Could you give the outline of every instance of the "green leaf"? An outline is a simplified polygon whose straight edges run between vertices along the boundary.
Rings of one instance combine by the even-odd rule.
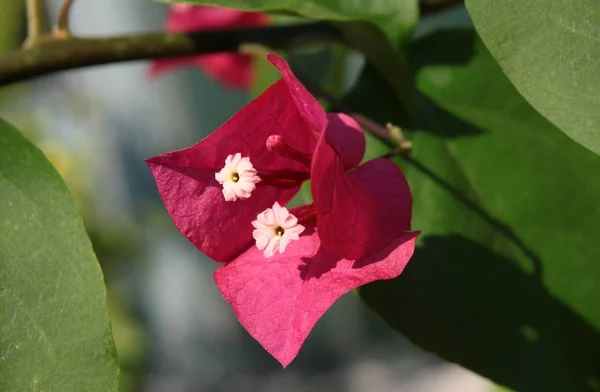
[[[488,0],[467,0],[467,8],[481,37],[508,77],[530,104],[574,140],[600,155],[600,74],[597,69],[600,58],[600,3],[592,0],[573,1],[569,0],[508,0],[504,1]]]
[[[343,0],[182,0],[162,0],[168,2],[182,2],[209,5],[216,5],[248,11],[263,12],[288,12],[311,19],[336,21],[340,22],[363,21],[369,22],[378,27],[384,32],[392,44],[396,45],[400,42],[405,40],[416,24],[418,17],[418,5],[416,0],[389,0],[367,1]]]
[[[117,391],[118,366],[107,314],[102,274],[74,203],[62,179],[41,152],[10,125],[0,119],[0,390],[8,392],[34,391],[55,392],[97,392]]]
[[[362,53],[366,58],[378,71],[384,77],[396,96],[397,101],[401,103],[401,108],[404,115],[408,115],[414,111],[412,103],[414,99],[414,89],[410,81],[409,72],[408,67],[402,54],[396,52],[392,46],[385,40],[383,35],[378,29],[367,23],[339,23],[335,25],[340,30],[346,41],[354,48]]]
[[[600,231],[600,182],[596,181],[600,168],[600,158],[569,139],[534,110],[518,93],[483,46],[470,31],[440,33],[419,41],[411,48],[410,57],[419,88],[426,96],[420,98],[418,127],[410,136],[414,145],[413,155],[402,162],[413,192],[414,202],[413,228],[422,231],[418,248],[406,270],[399,278],[366,286],[360,290],[361,297],[391,326],[420,346],[512,389],[520,391],[600,391],[600,306],[600,249],[595,238]],[[404,120],[397,117],[389,90],[377,83],[377,77],[365,75],[364,82],[349,97],[357,109],[381,122]],[[367,93],[369,89],[378,93],[377,99]]]

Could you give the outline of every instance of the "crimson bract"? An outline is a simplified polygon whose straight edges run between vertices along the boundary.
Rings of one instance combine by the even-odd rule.
[[[385,159],[375,159],[360,165],[365,151],[365,140],[362,130],[350,116],[337,113],[327,113],[295,77],[284,60],[271,53],[268,58],[281,72],[283,78],[235,115],[215,132],[192,147],[147,159],[165,205],[177,228],[200,250],[223,265],[215,271],[214,279],[225,300],[230,303],[239,321],[260,344],[286,367],[293,360],[310,331],[321,316],[342,294],[372,281],[398,277],[413,254],[417,232],[410,232],[412,198],[405,178],[397,166]],[[289,210],[285,206],[306,179],[311,179],[312,204]]]

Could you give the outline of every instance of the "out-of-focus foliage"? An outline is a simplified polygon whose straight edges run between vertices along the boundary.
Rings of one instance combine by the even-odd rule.
[[[411,135],[415,150],[403,164],[413,191],[414,203],[413,229],[422,230],[420,246],[403,274],[395,280],[375,283],[361,289],[361,297],[388,323],[420,346],[518,391],[595,391],[600,383],[600,367],[596,366],[600,353],[600,312],[596,302],[600,295],[600,249],[589,236],[600,231],[600,215],[596,206],[600,196],[600,183],[595,179],[600,171],[600,158],[572,141],[542,117],[521,97],[472,31],[439,32],[413,44],[409,53],[417,85],[424,95],[420,99],[416,130]],[[377,76],[366,74],[349,98],[356,109],[383,121],[394,119],[394,102],[386,86],[377,84]]]
[[[7,392],[22,391],[26,385],[33,390],[56,391],[116,391],[118,370],[116,354],[108,320],[102,274],[74,203],[63,181],[42,153],[9,124],[0,121],[0,222],[0,374],[0,389]]]
[[[0,55],[5,54],[17,49],[23,41],[24,21],[25,21],[24,14],[24,1],[6,0],[0,0]],[[0,87],[0,101],[2,101],[10,88],[4,87]]]
[[[6,0],[0,0],[0,55],[11,51],[17,48],[22,43],[22,35],[24,24],[24,1]]]
[[[119,390],[123,392],[134,391],[140,390],[142,381],[140,375],[144,373],[147,360],[144,358],[147,354],[145,350],[145,333],[143,328],[131,314],[131,307],[127,300],[127,297],[123,295],[116,289],[109,290],[107,298],[108,312],[110,317],[113,335],[118,354],[120,369]]]
[[[574,140],[600,155],[600,75],[597,65],[600,61],[600,3],[596,1],[546,0],[532,0],[528,1],[514,0],[503,1],[489,0],[469,0],[467,7],[480,36],[511,81],[533,107],[555,124]]]

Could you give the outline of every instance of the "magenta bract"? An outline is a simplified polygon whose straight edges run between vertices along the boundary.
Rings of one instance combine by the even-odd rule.
[[[317,226],[322,243],[328,250],[341,257],[353,260],[361,259],[376,252],[410,229],[412,202],[409,186],[401,170],[393,163],[383,158],[372,160],[360,166],[356,167],[364,155],[365,140],[361,128],[351,117],[343,114],[330,114],[328,126],[318,142],[312,162],[311,175],[311,189],[317,216]],[[346,171],[355,167],[356,169],[348,173]]]
[[[214,274],[215,281],[226,301],[230,303],[237,318],[247,331],[272,355],[285,367],[295,358],[308,335],[318,320],[340,296],[360,286],[378,280],[395,278],[402,272],[412,255],[418,233],[413,232],[402,234],[377,252],[359,261],[343,259],[327,251],[322,245],[314,222],[306,224],[307,228],[298,241],[291,242],[285,253],[266,259],[256,247],[251,247],[232,262],[216,270]]]
[[[309,153],[314,150],[317,140],[315,136],[320,131],[310,127],[327,121],[321,106],[300,84],[286,67],[280,69],[285,77],[237,113],[221,127],[194,146],[147,159],[147,163],[155,179],[160,195],[176,227],[201,251],[218,262],[229,262],[253,244],[251,223],[261,211],[272,206],[275,200],[284,206],[299,189],[299,184],[288,188],[280,188],[273,186],[259,186],[249,199],[229,203],[224,200],[221,186],[213,176],[222,168],[229,153],[238,153],[251,158],[253,165],[259,172],[269,174],[283,171],[308,172],[308,168],[296,161],[284,158],[266,148],[265,144],[268,137],[273,134],[282,135],[288,144],[301,151]],[[308,114],[311,120],[311,125],[303,118]],[[248,227],[247,231],[239,230]]]
[[[410,232],[412,198],[405,177],[395,164],[385,159],[375,159],[360,165],[365,151],[365,138],[362,130],[352,118],[343,114],[326,114],[316,100],[295,77],[284,60],[273,54],[267,57],[281,72],[283,78],[211,135],[194,146],[147,160],[167,209],[179,230],[202,251],[215,260],[228,263],[215,271],[214,279],[225,300],[230,303],[239,321],[260,344],[286,367],[296,356],[308,334],[322,314],[344,293],[372,281],[398,277],[413,254],[417,232]],[[221,170],[227,157],[235,154],[248,158],[253,165],[250,178],[256,173],[260,178],[249,197],[230,202],[225,201],[220,183],[215,180],[215,174]],[[282,207],[298,191],[300,183],[310,177],[314,203],[288,212]],[[228,167],[217,176],[229,186],[237,186],[232,181]],[[256,239],[264,253],[253,243],[253,230]]]

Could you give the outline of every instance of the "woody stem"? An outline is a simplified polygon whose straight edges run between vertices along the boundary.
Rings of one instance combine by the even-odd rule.
[[[0,57],[0,86],[9,84],[60,71],[96,65],[138,60],[178,57],[219,52],[236,52],[244,45],[253,44],[260,44],[276,50],[316,42],[342,42],[342,36],[338,29],[326,22],[315,22],[284,26],[273,26],[212,31],[200,31],[176,34],[160,33],[104,38],[84,38],[52,39],[45,41],[43,45],[29,45],[25,49]],[[44,30],[37,24],[32,24],[32,32],[37,34]],[[27,0],[32,5],[39,5],[39,0]],[[35,13],[35,20],[39,19],[39,13]]]
[[[319,41],[344,43],[340,31],[329,23],[319,22],[290,26],[272,26],[250,29],[241,29],[222,31],[211,31],[191,32],[187,34],[168,34],[164,33],[126,36],[95,39],[73,39],[68,36],[68,19],[73,0],[64,0],[57,28],[53,38],[47,34],[46,17],[43,0],[26,0],[28,19],[28,38],[22,50],[0,57],[0,86],[9,84],[60,71],[97,65],[137,60],[177,57],[228,51],[238,51],[244,44],[256,44],[266,46],[272,49],[281,49],[300,44]],[[422,0],[420,4],[420,12],[423,17],[435,14],[448,8],[462,4],[463,0]]]

